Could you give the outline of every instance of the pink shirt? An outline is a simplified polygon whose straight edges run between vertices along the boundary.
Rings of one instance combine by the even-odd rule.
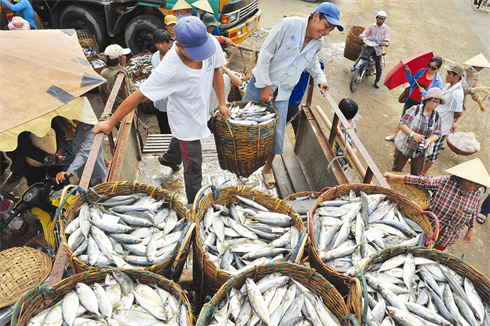
[[[390,31],[387,25],[383,23],[380,28],[376,23],[373,23],[366,27],[366,28],[360,36],[365,37],[372,37],[376,38],[379,42],[384,42],[386,39],[388,44],[390,41]],[[380,46],[376,46],[378,47],[375,47],[376,55],[379,56],[383,54],[384,52],[384,47]]]

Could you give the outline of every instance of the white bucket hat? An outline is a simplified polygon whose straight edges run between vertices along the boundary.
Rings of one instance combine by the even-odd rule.
[[[128,48],[122,48],[120,45],[116,44],[112,44],[105,48],[104,54],[110,58],[111,59],[117,59],[119,56],[128,54],[130,53],[130,49]]]

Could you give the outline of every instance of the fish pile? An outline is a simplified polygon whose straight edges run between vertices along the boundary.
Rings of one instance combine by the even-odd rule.
[[[163,262],[166,259],[172,257],[172,253],[176,247],[180,238],[184,236],[184,230],[187,220],[179,219],[175,210],[168,208],[163,199],[159,201],[145,193],[136,193],[136,194],[116,196],[99,203],[90,205],[86,203],[82,205],[78,216],[69,223],[65,230],[65,234],[69,236],[67,241],[75,256],[85,264],[107,268],[116,267],[129,269],[146,267]]]
[[[346,275],[354,275],[369,257],[369,255],[390,246],[402,245],[407,246],[424,246],[424,231],[420,225],[405,217],[403,211],[397,209],[397,204],[392,202],[382,194],[373,194],[367,195],[361,191],[358,197],[355,193],[352,189],[349,194],[333,200],[324,201],[317,206],[312,219],[312,234],[316,250],[320,258],[329,267]]]
[[[283,276],[279,273],[273,273],[261,279],[256,283],[249,277],[240,289],[232,288],[226,298],[218,303],[212,319],[207,325],[233,325],[237,326],[246,325],[284,326],[289,325],[309,325],[320,326],[343,325],[338,319],[327,307],[320,296],[313,293],[299,282],[288,276]]]
[[[106,64],[103,60],[99,59],[95,59],[90,61],[90,65],[94,68],[101,68],[105,66],[106,66]]]
[[[241,91],[246,92],[247,87],[249,82],[249,80],[246,80],[242,81],[242,83],[239,88],[240,88]]]
[[[291,216],[270,211],[265,207],[249,199],[239,196],[235,196],[240,200],[239,204],[230,203],[228,207],[219,205],[212,205],[207,209],[201,222],[199,232],[203,247],[209,259],[220,269],[235,275],[251,267],[267,263],[281,261],[292,261],[292,253],[300,244],[301,235],[298,228],[294,226],[294,220]]]
[[[461,132],[456,132],[454,133],[449,133],[447,137],[448,141],[452,144],[456,146],[459,150],[470,152],[479,151],[481,147],[480,145],[481,145],[476,139],[475,134],[472,132],[467,133]]]
[[[153,288],[148,285],[134,282],[128,275],[120,271],[113,271],[112,275],[107,273],[104,284],[95,283],[91,286],[81,283],[77,283],[74,290],[69,291],[59,302],[36,315],[28,322],[27,326],[88,326],[157,325],[188,326],[185,304],[178,299],[174,295],[155,284]]]
[[[454,325],[471,326],[490,326],[490,310],[488,305],[486,307],[470,279],[461,276],[449,268],[430,259],[422,257],[415,257],[410,253],[396,256],[387,260],[382,264],[375,265],[364,276],[367,282],[368,298],[367,326],[405,325],[416,326],[450,326]]]
[[[130,59],[128,63],[125,67],[125,68],[128,72],[133,73],[137,71],[140,71],[143,67],[146,69],[145,72],[150,71],[152,66],[151,65],[152,54],[145,54],[143,55],[135,56]]]
[[[88,46],[84,46],[82,47],[82,51],[83,51],[85,56],[87,57],[93,55],[97,53],[97,50],[95,48]]]
[[[238,105],[229,107],[230,115],[229,121],[236,124],[253,125],[265,125],[270,123],[275,120],[276,114],[272,112],[268,111],[268,107],[260,105],[254,104],[251,101],[245,105],[245,107],[241,108]]]

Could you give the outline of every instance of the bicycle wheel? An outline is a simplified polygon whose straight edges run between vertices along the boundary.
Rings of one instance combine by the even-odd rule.
[[[486,0],[483,4],[482,2],[482,6],[484,6],[485,11],[488,13],[490,13],[490,1],[488,0]]]
[[[351,79],[350,86],[351,93],[352,92],[354,92],[357,88],[362,78],[363,72],[364,72],[365,66],[362,66],[361,68],[355,71]]]

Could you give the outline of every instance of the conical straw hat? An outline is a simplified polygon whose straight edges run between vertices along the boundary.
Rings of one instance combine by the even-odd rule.
[[[481,53],[463,63],[466,65],[477,67],[479,67],[490,68],[490,64],[483,54]]]
[[[192,9],[192,7],[184,0],[178,0],[177,2],[172,9],[174,11],[179,10]]]
[[[192,5],[197,8],[203,10],[207,12],[215,14],[211,6],[207,0],[199,0],[195,2]]]
[[[447,173],[451,174],[487,187],[490,187],[490,176],[487,171],[485,167],[479,158],[476,158],[457,165],[451,168],[446,170]]]

